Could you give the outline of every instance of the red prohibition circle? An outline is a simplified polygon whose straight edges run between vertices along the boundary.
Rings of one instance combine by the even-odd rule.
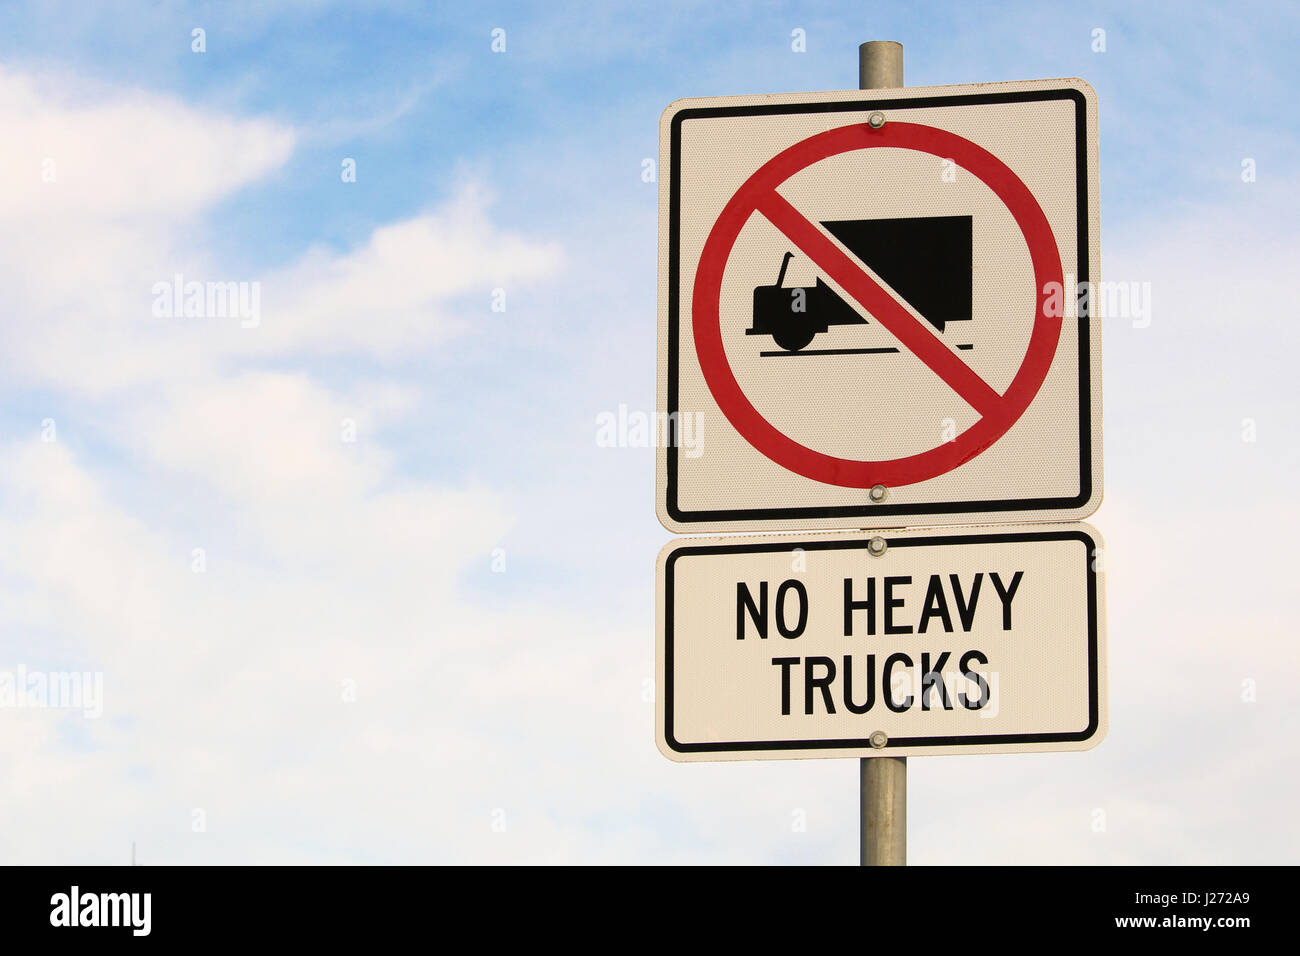
[[[1014,425],[1038,393],[1054,358],[1062,325],[1061,317],[1046,314],[1052,288],[1063,289],[1062,266],[1052,229],[1031,191],[1001,160],[966,138],[929,126],[890,121],[877,130],[863,123],[846,126],[819,133],[789,147],[757,170],[727,203],[705,242],[696,275],[692,303],[692,323],[697,356],[710,391],[733,427],[758,451],[788,470],[823,483],[847,487],[900,486],[927,480],[951,471],[985,451]],[[869,309],[878,321],[892,309],[897,330],[890,328],[905,347],[914,351],[980,413],[980,419],[955,438],[925,452],[891,460],[861,461],[824,454],[793,440],[767,421],[753,406],[736,379],[726,355],[720,327],[720,294],[724,269],[741,229],[755,212],[767,217],[794,242],[825,243],[820,249],[827,259],[855,272],[853,296],[881,310]],[[882,147],[911,149],[953,162],[982,180],[1009,209],[1028,246],[1036,283],[1034,324],[1022,363],[1006,391],[999,396],[930,332],[909,316],[896,317],[901,306],[781,197],[775,189],[799,171],[819,161],[848,151]]]

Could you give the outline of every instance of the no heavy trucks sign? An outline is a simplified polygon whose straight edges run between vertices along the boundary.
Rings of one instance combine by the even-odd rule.
[[[678,761],[1084,750],[1096,745],[1106,732],[1104,594],[1097,531],[1080,523],[985,528],[814,535],[680,539],[660,553],[657,583],[658,664],[657,739],[661,752]]]
[[[662,523],[675,532],[874,527],[1079,519],[1095,510],[1101,499],[1100,328],[1085,292],[1099,277],[1096,97],[1083,80],[1059,80],[926,88],[679,100],[661,120],[659,407],[666,431],[657,466],[657,508]]]

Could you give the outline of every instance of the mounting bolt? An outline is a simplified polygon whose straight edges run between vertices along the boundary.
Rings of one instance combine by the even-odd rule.
[[[886,747],[888,740],[887,734],[883,731],[878,730],[871,733],[869,737],[869,742],[872,748],[877,749],[882,749]]]
[[[877,503],[882,502],[886,499],[889,490],[882,484],[876,484],[869,490],[869,496],[872,501]]]
[[[874,129],[880,129],[886,122],[886,118],[882,112],[876,111],[869,114],[867,121],[869,126]]]
[[[874,556],[879,556],[884,554],[887,549],[887,541],[882,537],[877,536],[870,539],[867,544],[868,552]]]

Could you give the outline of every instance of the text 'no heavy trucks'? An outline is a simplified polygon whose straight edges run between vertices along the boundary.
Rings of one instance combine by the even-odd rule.
[[[931,574],[917,624],[906,623],[906,598],[894,591],[912,585],[911,575],[883,576],[878,592],[876,577],[867,578],[862,596],[856,595],[853,578],[844,578],[843,607],[843,635],[853,637],[855,620],[865,614],[866,636],[926,634],[937,621],[945,633],[954,633],[954,616],[964,634],[972,629],[986,573],[978,572],[966,587],[958,574],[949,574],[946,588],[943,575]],[[818,692],[828,715],[836,713],[833,687],[839,679],[843,707],[854,715],[870,712],[876,701],[876,654],[868,653],[861,665],[865,672],[859,676],[866,687],[865,701],[854,701],[854,655],[844,654],[841,668],[831,656],[772,657],[772,665],[780,670],[781,714],[790,716],[792,673],[802,667],[805,715],[813,715]],[[736,583],[736,640],[746,639],[747,619],[759,639],[767,639],[772,617],[781,638],[794,641],[803,634],[808,622],[808,593],[802,581],[789,578],[776,589],[774,616],[769,601],[769,583],[760,582],[757,600],[747,582]],[[969,686],[950,695],[945,669],[954,650],[920,652],[920,709],[931,710],[933,696],[944,710],[953,710],[954,702],[969,710],[979,710],[990,702],[989,682],[972,665],[989,666],[990,660],[981,649],[972,648],[959,653],[959,677]],[[881,698],[888,710],[903,713],[916,703],[914,695],[896,696],[898,667],[909,670],[917,664],[909,654],[899,651],[887,656],[880,669]],[[1016,570],[1008,582],[997,572],[987,573],[1000,604],[1003,630],[1012,630],[1012,604],[1025,572]],[[787,610],[791,594],[797,606],[792,626]]]

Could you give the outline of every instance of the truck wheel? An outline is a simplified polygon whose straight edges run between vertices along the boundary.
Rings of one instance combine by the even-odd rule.
[[[806,328],[792,327],[785,327],[773,332],[773,339],[778,346],[790,352],[796,352],[808,345],[816,335],[815,331]]]

